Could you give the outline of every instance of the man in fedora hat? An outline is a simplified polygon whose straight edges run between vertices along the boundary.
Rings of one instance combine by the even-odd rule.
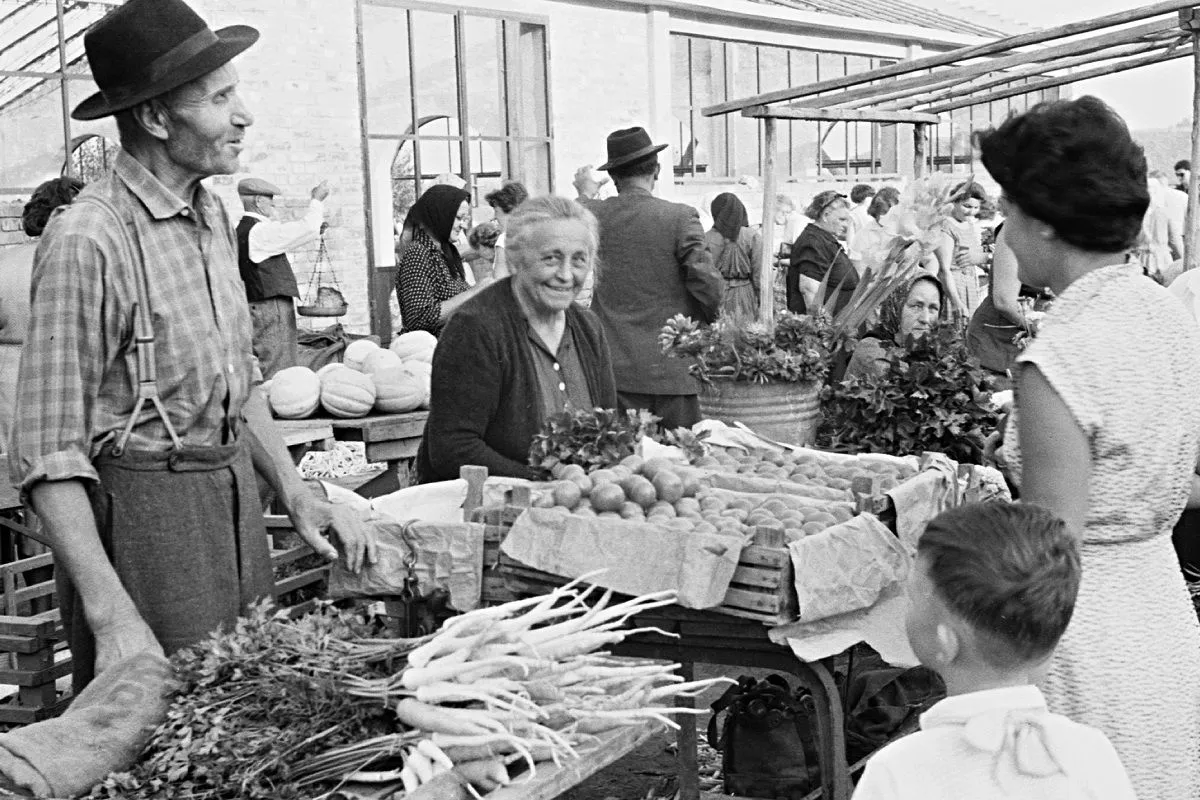
[[[324,222],[324,202],[329,194],[328,182],[323,181],[311,190],[309,207],[303,219],[286,222],[274,220],[275,197],[282,192],[271,183],[256,177],[240,180],[237,188],[245,211],[236,229],[239,269],[244,284],[252,321],[254,354],[258,359],[265,379],[270,379],[281,369],[297,364],[297,330],[294,304],[299,292],[292,266],[286,254],[313,242],[322,233]]]
[[[619,194],[601,201],[584,201],[600,222],[599,272],[591,306],[603,324],[609,342],[620,408],[645,408],[662,418],[664,428],[689,427],[700,419],[697,381],[688,372],[686,361],[662,355],[657,337],[666,320],[679,313],[708,323],[715,319],[723,295],[725,283],[713,264],[696,209],[652,196],[660,168],[657,154],[668,145],[655,145],[642,127],[614,131],[607,139],[608,161],[599,168],[609,173]]]
[[[35,260],[29,333],[22,356],[10,468],[54,543],[61,612],[73,657],[76,689],[95,673],[144,650],[172,652],[202,639],[221,624],[231,625],[246,604],[273,591],[273,577],[254,473],[263,475],[283,500],[300,534],[328,559],[337,553],[321,532],[335,529],[352,569],[374,553],[366,524],[310,493],[291,463],[256,382],[249,317],[231,224],[220,202],[199,183],[206,176],[236,172],[246,130],[254,121],[239,95],[232,59],[257,41],[258,31],[241,25],[213,31],[181,0],[130,0],[87,30],[83,44],[99,91],[75,107],[74,118],[88,120],[114,115],[122,144],[109,175],[94,182],[48,224]]]

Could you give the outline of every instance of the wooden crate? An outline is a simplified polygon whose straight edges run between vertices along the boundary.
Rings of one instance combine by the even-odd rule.
[[[57,716],[70,704],[70,695],[57,690],[57,680],[71,674],[72,663],[65,644],[55,591],[52,554],[48,553],[0,565],[0,588],[4,611],[0,618],[0,665],[0,683],[17,687],[17,692],[0,705],[0,723],[8,725],[26,724]]]

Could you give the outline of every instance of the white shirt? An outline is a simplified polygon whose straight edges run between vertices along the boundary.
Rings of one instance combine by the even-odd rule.
[[[1185,227],[1188,204],[1188,195],[1180,190],[1172,188],[1166,188],[1163,193],[1170,226],[1182,236],[1186,235]]]
[[[1132,785],[1110,741],[1099,731],[1048,711],[1042,693],[1033,685],[970,693],[946,698],[921,716],[921,730],[888,745],[870,759],[854,794],[854,800],[1052,800],[1137,800]]]
[[[260,263],[273,256],[296,250],[310,243],[318,237],[324,216],[324,203],[313,198],[304,217],[299,220],[288,222],[279,222],[250,211],[245,211],[243,215],[260,221],[251,229],[248,240],[250,260],[254,263]]]

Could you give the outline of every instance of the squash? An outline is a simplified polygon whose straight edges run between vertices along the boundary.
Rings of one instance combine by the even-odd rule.
[[[358,371],[362,371],[363,362],[368,355],[376,350],[381,349],[378,343],[372,339],[368,338],[353,341],[347,346],[343,352],[343,363],[347,366]]]
[[[412,359],[403,362],[404,368],[415,374],[424,376],[426,379],[430,379],[432,374],[432,365],[427,362]]]
[[[328,372],[320,391],[320,403],[332,416],[348,418],[365,416],[373,407],[376,397],[376,386],[370,375],[349,369]]]
[[[293,366],[279,371],[271,379],[268,397],[269,403],[276,416],[287,419],[299,419],[309,416],[319,405],[321,393],[321,381],[312,370],[304,366]]]
[[[402,362],[399,356],[389,350],[380,348],[368,354],[363,361],[361,371],[368,374],[373,374],[384,368],[401,366]]]
[[[413,359],[426,362],[431,362],[433,353],[438,339],[427,331],[411,331],[395,338],[391,343],[389,349],[406,361]]]
[[[331,362],[319,368],[316,372],[317,376],[324,382],[326,375],[333,371],[343,369],[349,369],[348,366],[341,362]]]
[[[417,409],[428,402],[428,385],[422,377],[411,372],[403,367],[395,366],[384,368],[375,373],[376,392],[375,409],[384,413],[406,413]]]

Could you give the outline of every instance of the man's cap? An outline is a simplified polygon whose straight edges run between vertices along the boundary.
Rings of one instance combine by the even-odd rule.
[[[273,197],[282,194],[282,191],[274,185],[262,179],[253,177],[243,179],[239,182],[237,187],[239,195],[246,196],[264,196]]]
[[[214,31],[182,0],[131,0],[90,26],[84,37],[84,45],[93,78],[100,91],[84,99],[71,113],[76,120],[94,120],[125,110],[186,84],[223,66],[258,40],[259,32],[250,26],[236,25]]]

